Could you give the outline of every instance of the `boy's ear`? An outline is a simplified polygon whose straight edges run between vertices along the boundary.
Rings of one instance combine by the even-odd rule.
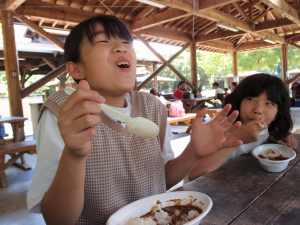
[[[77,64],[73,62],[70,61],[66,63],[66,68],[69,74],[75,79],[80,80],[85,79],[85,76],[78,64]]]

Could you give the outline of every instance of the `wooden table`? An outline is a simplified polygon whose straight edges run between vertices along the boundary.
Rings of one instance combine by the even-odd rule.
[[[300,161],[300,146],[296,150],[297,156],[289,164],[287,169],[281,172],[275,173],[267,172],[260,167],[257,159],[250,154],[243,155],[223,165],[216,171],[207,174],[183,186],[176,190],[185,191],[198,191],[206,194],[213,200],[213,207],[206,217],[201,221],[201,224],[214,225],[231,224],[235,225],[250,224],[299,224],[300,218]],[[300,144],[300,130],[297,130],[294,134]]]
[[[205,102],[207,102],[211,104],[215,104],[214,103],[210,101],[215,98],[213,97],[197,97],[199,98],[191,99],[172,99],[168,100],[172,102],[172,101],[181,100],[183,102],[183,106],[185,109],[185,113],[194,113],[198,112],[201,106],[205,104]],[[185,103],[188,103],[189,105],[188,107]],[[194,105],[195,101],[197,103]]]
[[[18,135],[18,131],[19,125],[20,123],[25,121],[26,119],[27,121],[27,118],[21,117],[2,117],[4,118],[0,118],[0,123],[10,123],[12,127],[13,133],[13,139],[15,143],[18,142],[19,142]]]
[[[193,123],[196,116],[196,113],[188,113],[190,114],[185,114],[185,116],[183,117],[168,117],[167,119],[170,125],[178,125],[178,122],[182,122],[188,125],[189,126],[187,130],[186,129],[186,133],[190,133],[191,132]]]
[[[13,133],[13,142],[15,143],[19,142],[18,131],[18,130],[20,123],[21,123],[28,119],[27,118],[21,117],[2,117],[4,118],[0,118],[0,123],[10,123],[12,127]],[[28,164],[27,166],[24,156],[22,156],[20,157],[22,162],[21,164],[16,162],[15,162],[12,164],[20,168],[24,170],[30,170],[31,168]],[[15,154],[10,156],[13,158],[15,157]]]

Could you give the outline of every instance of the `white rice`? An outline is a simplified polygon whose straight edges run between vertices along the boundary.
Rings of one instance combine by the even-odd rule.
[[[162,210],[154,212],[154,216],[152,216],[149,218],[132,218],[128,220],[125,224],[126,225],[167,225],[171,224],[172,220],[172,218],[168,216],[168,213]],[[197,211],[191,210],[190,210],[187,215],[184,214],[180,216],[181,221],[177,221],[176,224],[177,225],[182,225],[194,219],[198,216],[200,215]],[[181,211],[177,210],[173,213],[177,216],[179,216]]]
[[[263,155],[261,156],[265,157],[265,160],[271,160],[275,158],[276,157],[280,157],[280,156],[282,157],[289,158],[289,155],[282,151],[274,149],[267,149],[267,151],[265,151],[259,154],[259,155]]]

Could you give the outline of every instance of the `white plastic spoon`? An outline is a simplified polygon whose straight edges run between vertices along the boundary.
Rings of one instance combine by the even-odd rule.
[[[110,113],[116,116],[125,122],[128,130],[131,133],[137,136],[145,138],[152,138],[158,135],[159,131],[159,129],[157,125],[151,121],[145,118],[141,117],[136,117],[132,118],[119,112],[112,109],[103,104],[101,104],[94,102],[95,104],[99,105],[101,109]],[[65,87],[65,92],[69,95],[71,95],[76,89],[69,87]]]

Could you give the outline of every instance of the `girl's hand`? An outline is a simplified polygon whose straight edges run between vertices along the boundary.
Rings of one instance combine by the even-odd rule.
[[[243,141],[244,144],[251,143],[256,141],[259,140],[259,136],[261,132],[265,129],[266,129],[267,125],[261,120],[257,119],[250,121],[242,125],[238,131],[232,136],[227,139],[230,140],[239,140]],[[259,124],[265,125],[262,128],[260,125]]]
[[[240,122],[236,122],[233,126],[231,126],[237,117],[238,115],[238,111],[234,111],[229,117],[225,119],[227,115],[231,108],[231,104],[227,104],[224,108],[213,120],[208,123],[203,124],[203,117],[207,114],[207,109],[205,109],[200,112],[198,112],[193,125],[191,136],[191,140],[189,146],[193,151],[194,155],[192,156],[195,160],[199,160],[201,158],[212,154],[221,149],[231,147],[235,147],[241,145],[242,141],[238,140],[230,141],[226,141],[227,138],[232,135],[240,128],[241,124]]]
[[[69,97],[60,108],[59,112],[59,116],[57,121],[60,131],[62,137],[65,143],[65,148],[71,155],[80,157],[84,157],[88,155],[91,149],[91,139],[93,139],[96,134],[95,128],[93,127],[101,122],[100,116],[99,115],[101,111],[100,107],[91,101],[102,103],[106,100],[97,92],[90,90],[89,84],[84,80],[80,81],[78,89],[71,95]]]
[[[297,139],[292,136],[294,135],[290,135],[284,139],[281,140],[276,143],[281,144],[293,149],[296,149],[298,145],[298,143]]]

